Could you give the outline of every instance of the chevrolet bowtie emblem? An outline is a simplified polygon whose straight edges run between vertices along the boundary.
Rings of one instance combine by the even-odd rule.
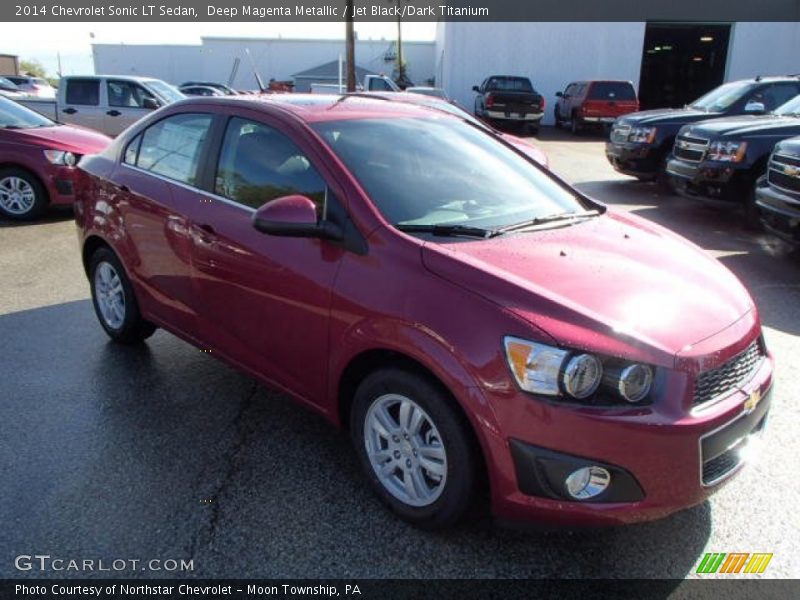
[[[761,400],[762,396],[760,390],[756,390],[751,393],[747,399],[744,404],[744,410],[745,414],[749,414],[753,412]]]
[[[792,177],[796,177],[800,176],[800,168],[791,166],[785,166],[783,169],[785,175]]]

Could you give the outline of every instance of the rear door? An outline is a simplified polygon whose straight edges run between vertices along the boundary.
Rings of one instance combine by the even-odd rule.
[[[131,141],[124,151],[123,159],[114,176],[121,195],[119,207],[126,224],[125,230],[139,258],[131,267],[144,292],[141,299],[147,312],[190,337],[196,334],[196,308],[191,278],[191,233],[187,214],[191,208],[185,204],[193,200],[180,193],[196,185],[201,157],[205,150],[213,117],[204,113],[185,113],[167,117],[153,124]]]
[[[104,131],[104,111],[101,101],[101,87],[99,78],[67,78],[64,93],[60,97],[64,101],[59,103],[58,118],[61,122],[83,126],[100,131]]]
[[[145,108],[144,103],[146,97],[155,100],[154,96],[141,85],[133,81],[107,79],[106,84],[107,108],[105,112],[104,121],[105,132],[109,135],[114,136],[119,134],[130,125],[151,112],[151,108]]]

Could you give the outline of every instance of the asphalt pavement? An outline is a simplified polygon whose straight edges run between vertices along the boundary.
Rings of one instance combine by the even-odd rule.
[[[800,438],[797,434],[800,360],[800,256],[767,235],[746,230],[739,215],[709,208],[694,200],[679,198],[615,173],[606,162],[600,136],[573,137],[544,128],[540,140],[554,170],[594,197],[672,228],[714,254],[749,287],[760,309],[767,341],[778,362],[772,414],[761,456],[708,502],[658,522],[585,532],[524,532],[499,529],[487,515],[477,514],[452,531],[433,533],[413,529],[388,513],[367,487],[346,436],[309,412],[163,331],[138,348],[119,347],[108,342],[93,314],[70,211],[52,211],[45,220],[24,226],[0,221],[0,406],[0,577],[62,576],[191,577],[413,577],[418,578],[691,577],[704,552],[773,552],[765,577],[800,577],[800,519],[798,515]],[[127,561],[123,571],[19,571],[15,557],[40,554],[67,561]],[[192,562],[192,571],[171,570],[172,561]]]

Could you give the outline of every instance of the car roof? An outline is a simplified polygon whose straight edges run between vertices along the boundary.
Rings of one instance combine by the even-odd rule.
[[[427,118],[457,118],[440,111],[436,111],[414,104],[388,102],[384,99],[374,99],[358,95],[312,94],[300,94],[265,94],[258,96],[199,97],[180,101],[170,106],[195,106],[212,104],[218,106],[236,106],[264,112],[276,109],[284,113],[288,113],[300,120],[308,123],[328,121],[376,118],[408,117]]]

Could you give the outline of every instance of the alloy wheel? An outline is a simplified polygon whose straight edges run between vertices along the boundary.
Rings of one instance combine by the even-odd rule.
[[[24,215],[31,211],[34,205],[36,198],[35,192],[31,184],[23,178],[15,176],[7,176],[0,180],[0,206],[10,214],[17,215]]]
[[[113,329],[121,329],[125,319],[125,295],[121,280],[115,268],[109,263],[104,261],[99,264],[95,270],[94,281],[95,297],[99,311],[106,325]]]
[[[427,506],[435,502],[443,492],[447,479],[447,456],[440,432],[431,418],[417,403],[405,396],[397,394],[386,394],[377,398],[370,407],[365,418],[364,441],[368,458],[376,476],[385,489],[396,498],[407,505],[418,507]]]

